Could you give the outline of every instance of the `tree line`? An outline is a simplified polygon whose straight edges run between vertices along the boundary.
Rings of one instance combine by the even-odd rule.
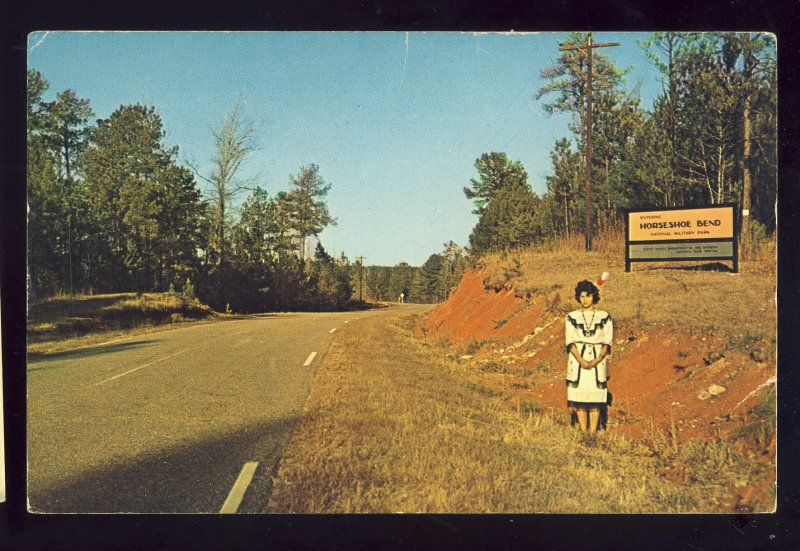
[[[248,311],[344,308],[351,301],[353,264],[343,255],[333,259],[320,244],[313,253],[305,250],[309,237],[336,223],[324,200],[332,185],[322,179],[317,165],[309,163],[289,178],[289,189],[270,196],[262,187],[242,180],[240,167],[257,147],[257,134],[236,106],[219,127],[212,129],[215,146],[211,173],[206,176],[178,162],[178,148],[167,146],[161,117],[153,107],[137,104],[120,106],[106,119],[91,120],[94,115],[89,99],[79,98],[73,90],[60,91],[52,102],[42,100],[50,84],[38,71],[29,70],[27,84],[28,281],[31,298],[65,292],[180,291],[187,289],[217,309]],[[210,190],[204,197],[196,179],[205,179]],[[244,202],[234,210],[234,196],[247,193]]]
[[[336,222],[325,202],[331,187],[313,162],[289,177],[288,189],[270,196],[261,186],[243,179],[241,167],[258,147],[257,133],[238,106],[213,130],[212,170],[207,175],[178,161],[178,148],[165,143],[163,123],[155,108],[139,104],[119,106],[107,119],[95,120],[90,101],[67,89],[50,101],[42,99],[50,84],[37,70],[28,71],[27,112],[28,273],[31,298],[65,292],[98,292],[191,290],[215,308],[242,311],[344,308],[354,299],[415,301],[434,302],[445,300],[466,266],[468,253],[474,258],[488,252],[583,233],[587,54],[580,50],[559,51],[555,64],[540,71],[546,82],[535,94],[547,112],[572,114],[569,135],[557,138],[551,151],[552,173],[541,196],[532,191],[524,166],[501,152],[487,152],[475,161],[477,175],[463,191],[474,203],[478,221],[472,231],[468,252],[451,243],[420,266],[364,267],[342,255],[333,259],[319,243],[314,251],[305,251],[310,238]],[[742,258],[746,258],[752,243],[774,231],[777,167],[776,74],[775,45],[772,36],[758,33],[661,33],[654,33],[640,44],[661,74],[663,87],[651,110],[642,108],[637,87],[626,89],[626,73],[600,52],[594,52],[592,137],[593,223],[602,232],[619,226],[625,208],[696,206],[733,202],[750,215],[741,217]],[[587,35],[573,32],[563,45],[583,45]],[[199,191],[198,179],[206,183],[206,193]]]
[[[363,293],[366,300],[395,302],[400,300],[401,294],[403,302],[422,303],[438,303],[447,300],[451,291],[458,285],[464,272],[469,265],[468,251],[451,241],[444,244],[444,248],[440,253],[431,254],[421,267],[415,267],[403,262],[395,266],[374,266],[364,267],[363,273],[359,275],[358,281],[354,282],[356,290]]]
[[[652,208],[733,203],[739,206],[742,252],[745,259],[759,241],[776,230],[775,205],[777,190],[777,81],[774,37],[758,33],[694,33],[656,32],[640,43],[650,61],[659,69],[663,87],[651,110],[642,108],[638,91],[640,83],[628,90],[625,86],[626,73],[599,51],[594,51],[592,131],[593,226],[601,231],[619,227],[626,208]],[[558,138],[551,149],[552,174],[546,178],[546,190],[541,196],[532,192],[524,166],[501,152],[484,153],[474,164],[478,175],[463,192],[473,200],[479,219],[470,237],[471,251],[476,254],[526,245],[554,237],[570,237],[584,232],[584,177],[586,170],[587,53],[580,50],[559,51],[555,65],[540,70],[546,82],[536,93],[547,113],[571,113],[570,135]],[[571,33],[563,46],[586,44],[586,33]]]
[[[458,282],[466,264],[466,252],[451,241],[420,268],[403,263],[391,267],[363,266],[342,254],[333,258],[318,241],[314,251],[306,251],[310,238],[336,222],[324,201],[332,185],[323,179],[317,165],[311,163],[289,177],[289,189],[271,195],[259,185],[242,178],[241,166],[258,147],[258,135],[237,104],[219,126],[211,129],[214,146],[209,174],[204,175],[195,167],[180,164],[177,147],[166,145],[162,120],[155,108],[139,104],[119,106],[107,119],[94,120],[90,101],[69,90],[58,93],[53,101],[43,101],[50,84],[37,70],[28,71],[27,118],[28,279],[30,300],[62,293],[159,292],[172,291],[186,297],[195,296],[219,310],[243,312],[290,310],[324,310],[349,308],[363,301],[399,301],[424,303],[443,301]],[[206,192],[201,192],[197,180],[205,182]]]

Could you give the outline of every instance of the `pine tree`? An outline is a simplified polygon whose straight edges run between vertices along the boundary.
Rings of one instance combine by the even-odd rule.
[[[206,247],[207,236],[204,231],[203,220],[208,214],[207,205],[202,201],[200,192],[190,170],[171,162],[159,170],[158,179],[160,183],[159,198],[161,214],[158,218],[157,239],[155,245],[155,251],[158,257],[157,287],[160,291],[170,284],[178,283],[183,285],[201,268],[197,252]]]
[[[414,294],[418,301],[428,303],[439,302],[447,298],[441,294],[439,282],[442,270],[443,258],[440,254],[431,254],[421,268],[419,281]]]
[[[562,138],[555,143],[554,150],[550,153],[553,166],[553,175],[546,178],[548,192],[553,198],[553,203],[549,214],[560,233],[568,238],[582,227],[577,211],[577,205],[581,200],[580,189],[584,169],[583,160],[579,153],[573,153],[568,138]]]
[[[286,196],[286,202],[291,225],[296,232],[300,241],[299,252],[301,258],[305,258],[306,237],[316,236],[329,225],[336,225],[336,220],[330,214],[324,198],[333,185],[325,182],[319,174],[319,168],[315,163],[301,168],[299,174],[290,176],[290,184],[292,188]]]
[[[44,136],[47,113],[42,97],[49,87],[48,83],[38,71],[29,70],[27,76],[27,170],[26,174],[28,213],[28,248],[27,263],[29,300],[33,301],[38,293],[51,294],[63,287],[63,272],[66,244],[66,201],[63,188],[58,180],[57,155],[49,148]]]
[[[470,237],[471,251],[478,256],[488,252],[528,246],[542,238],[544,234],[537,225],[536,211],[541,201],[530,189],[527,185],[517,185],[500,190],[496,196],[481,216]]]
[[[542,105],[546,113],[571,113],[575,116],[570,128],[579,139],[582,152],[585,141],[585,123],[588,87],[586,77],[588,70],[588,55],[585,50],[568,50],[559,52],[556,64],[540,71],[540,77],[549,81],[537,91],[536,100],[548,95],[555,94],[556,98]],[[593,92],[599,96],[620,87],[624,73],[612,63],[609,58],[596,50],[593,54]],[[583,45],[587,42],[587,33],[571,33],[564,42],[565,46]]]
[[[66,288],[72,293],[79,273],[80,247],[75,247],[86,230],[75,222],[80,219],[78,207],[80,200],[74,188],[76,177],[75,161],[88,142],[91,130],[87,123],[93,113],[88,100],[78,98],[74,91],[68,90],[58,93],[54,102],[43,102],[42,97],[49,85],[42,75],[32,69],[28,74],[28,87],[27,102],[28,128],[29,220],[29,237],[32,276],[31,283],[35,284],[41,267],[41,275],[49,274],[49,281],[46,285],[52,292],[57,288]]]
[[[80,186],[90,224],[99,229],[92,238],[92,280],[98,288],[124,289],[133,287],[138,291],[164,287],[163,271],[166,260],[172,259],[171,273],[196,250],[202,211],[198,192],[190,174],[176,165],[177,148],[166,149],[162,142],[164,134],[161,119],[154,108],[137,104],[121,106],[108,119],[99,121],[92,145],[79,158],[85,177]]]
[[[752,217],[751,210],[753,194],[753,143],[756,136],[754,129],[755,114],[753,109],[755,100],[764,83],[768,83],[775,68],[770,53],[774,48],[774,42],[770,36],[759,33],[741,32],[743,33],[724,33],[721,54],[726,72],[726,82],[728,88],[738,101],[737,107],[741,109],[740,117],[741,123],[741,149],[739,167],[741,173],[742,187],[740,204],[741,226],[740,242],[744,259],[753,252]],[[770,182],[765,182],[766,186],[773,187]]]
[[[485,153],[475,161],[475,167],[478,173],[478,179],[470,179],[471,187],[465,187],[464,192],[467,198],[474,200],[475,207],[474,214],[481,214],[485,211],[492,199],[496,197],[499,190],[505,187],[526,183],[528,175],[519,161],[510,161],[505,153],[499,152]]]
[[[510,161],[504,153],[484,154],[475,164],[479,174],[479,180],[472,179],[473,189],[464,189],[466,196],[477,198],[476,204],[478,208],[474,212],[479,214],[479,220],[470,237],[471,248],[474,253],[479,255],[490,251],[529,244],[543,235],[542,229],[535,226],[538,218],[535,212],[541,202],[527,184],[527,174],[519,161]]]

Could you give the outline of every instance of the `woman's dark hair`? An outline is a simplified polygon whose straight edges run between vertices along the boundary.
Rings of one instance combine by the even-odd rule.
[[[582,292],[593,295],[593,304],[597,304],[600,300],[600,296],[598,287],[594,285],[591,281],[587,280],[583,280],[578,283],[575,289],[575,297],[576,301],[580,302],[580,296]]]

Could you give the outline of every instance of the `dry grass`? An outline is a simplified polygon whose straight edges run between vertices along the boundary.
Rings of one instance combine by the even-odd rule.
[[[723,442],[690,442],[678,447],[668,436],[655,430],[649,444],[609,432],[589,438],[568,426],[565,412],[533,414],[539,404],[531,405],[527,414],[512,411],[497,397],[470,378],[469,367],[446,358],[450,350],[414,338],[411,319],[378,318],[349,324],[339,335],[315,376],[304,416],[287,449],[276,477],[267,512],[360,513],[393,512],[567,512],[635,513],[644,512],[733,512],[732,489],[758,470]],[[688,485],[673,482],[667,474],[679,466]]]
[[[624,272],[624,234],[619,231],[597,237],[592,251],[587,253],[581,237],[540,245],[533,248],[489,255],[480,261],[487,286],[513,288],[518,296],[543,295],[552,312],[563,314],[575,308],[574,287],[582,279],[597,280],[602,272],[609,271],[612,277],[601,289],[602,300],[599,307],[610,310],[615,318],[631,330],[654,326],[677,327],[689,331],[718,332],[731,340],[732,347],[745,339],[774,350],[776,339],[776,266],[774,238],[760,246],[758,255],[748,261],[740,261],[738,275],[725,271],[730,264],[702,261],[658,263],[633,263],[631,273]]]
[[[35,303],[31,306],[27,322],[28,353],[49,353],[135,333],[149,332],[160,326],[191,320],[199,320],[217,316],[211,308],[194,300],[189,300],[166,293],[145,293],[138,296],[132,293],[74,296],[59,296]]]

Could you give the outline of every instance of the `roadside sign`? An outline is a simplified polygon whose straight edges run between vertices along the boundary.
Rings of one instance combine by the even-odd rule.
[[[733,262],[733,271],[738,273],[738,251],[736,206],[732,204],[726,204],[707,207],[676,207],[663,209],[635,210],[628,210],[625,217],[626,231],[626,272],[630,271],[632,262],[654,261],[663,262],[690,260],[729,260]]]

